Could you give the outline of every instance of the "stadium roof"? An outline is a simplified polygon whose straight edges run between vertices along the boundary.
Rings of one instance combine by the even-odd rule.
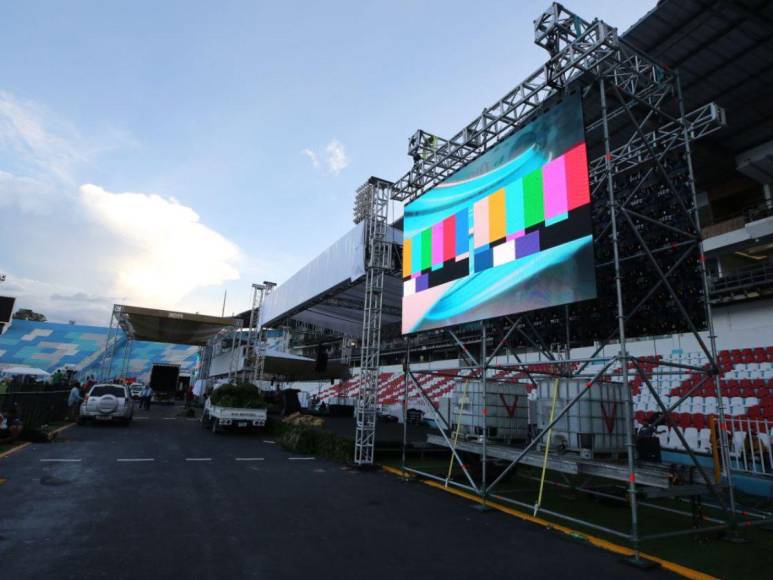
[[[225,328],[236,326],[240,326],[240,322],[235,319],[188,313],[123,305],[116,305],[116,311],[119,325],[129,337],[138,340],[201,346],[206,345],[209,339]]]
[[[623,35],[625,39],[663,64],[679,72],[687,111],[713,101],[726,109],[728,127],[700,141],[696,153],[696,172],[699,179],[714,179],[717,169],[717,154],[727,160],[773,139],[773,82],[773,3],[769,0],[740,0],[721,2],[705,0],[662,0]]]

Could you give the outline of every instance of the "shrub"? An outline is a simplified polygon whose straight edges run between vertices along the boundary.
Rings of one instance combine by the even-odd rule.
[[[259,389],[250,383],[242,382],[222,385],[213,391],[210,397],[212,404],[218,406],[240,408],[266,408],[266,403]]]
[[[340,437],[334,433],[320,430],[301,425],[296,425],[285,423],[279,423],[279,444],[286,449],[294,452],[312,455],[340,462],[351,462],[353,455],[353,444],[351,440]]]

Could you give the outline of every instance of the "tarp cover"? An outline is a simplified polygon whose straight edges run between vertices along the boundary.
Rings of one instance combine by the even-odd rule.
[[[119,324],[129,336],[137,340],[202,346],[206,345],[207,341],[223,329],[235,325],[234,319],[204,315],[123,305],[117,305],[120,310],[119,319]]]

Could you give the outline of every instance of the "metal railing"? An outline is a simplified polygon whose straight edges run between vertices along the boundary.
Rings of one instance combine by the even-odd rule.
[[[702,229],[704,238],[709,238],[741,228],[746,224],[768,217],[773,216],[773,201],[768,200],[764,200],[759,203],[745,207],[733,213],[722,217],[721,221],[714,221],[713,223],[704,225]]]
[[[735,418],[728,418],[727,424],[730,446],[730,465],[732,469],[743,472],[773,477],[773,449],[771,449],[771,431],[773,427],[767,419]]]
[[[755,288],[767,285],[773,285],[773,267],[767,264],[761,264],[738,270],[724,276],[714,276],[711,280],[711,291],[715,298],[722,295]]]
[[[6,393],[0,393],[0,410],[5,409],[10,406],[14,406],[26,429],[34,429],[53,422],[63,420],[67,414],[67,401],[69,390],[45,390],[46,385],[24,385],[20,386],[11,386]]]

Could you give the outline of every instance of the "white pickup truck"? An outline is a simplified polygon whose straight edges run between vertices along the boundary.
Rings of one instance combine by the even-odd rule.
[[[201,421],[203,427],[209,429],[214,433],[218,433],[227,428],[240,429],[254,429],[264,427],[267,419],[267,410],[264,408],[238,408],[213,405],[210,399],[207,399],[203,411]]]

